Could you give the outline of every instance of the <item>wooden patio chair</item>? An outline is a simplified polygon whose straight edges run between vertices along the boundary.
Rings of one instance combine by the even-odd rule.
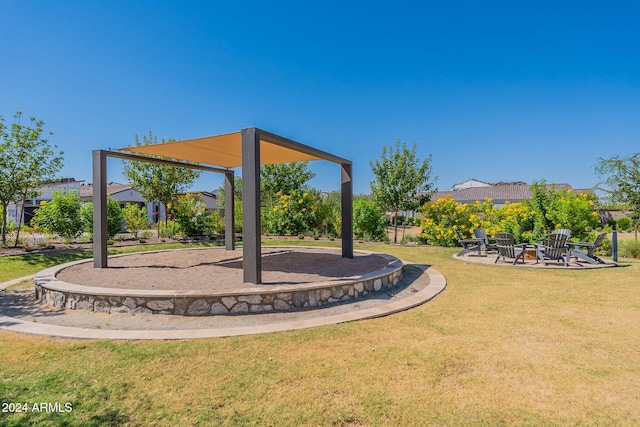
[[[481,242],[482,247],[485,251],[485,253],[490,250],[497,250],[495,239],[489,239],[486,232],[483,228],[476,228],[473,230],[475,238],[480,239],[482,240],[482,244]],[[494,240],[494,242],[490,242],[490,240]]]
[[[594,254],[597,250],[603,243],[607,233],[600,233],[592,243],[588,242],[569,242],[569,246],[576,247],[570,250],[569,256],[578,258],[576,260],[581,260],[591,264],[602,264],[606,263]]]
[[[546,266],[548,260],[562,261],[565,267],[568,266],[569,260],[569,249],[567,243],[568,237],[566,234],[556,233],[549,233],[541,243],[535,244],[536,256],[536,264],[540,261]]]
[[[495,239],[497,244],[495,244],[498,254],[493,264],[497,263],[500,258],[504,261],[513,259],[512,265],[515,265],[519,258],[524,265],[524,259],[525,249],[527,245],[526,243],[520,244],[515,244],[514,235],[507,233],[496,233]]]
[[[556,234],[562,234],[567,236],[567,240],[569,238],[571,234],[571,230],[570,229],[562,228],[560,229],[555,230],[551,233]]]
[[[458,241],[464,248],[463,252],[476,251],[478,252],[478,256],[482,256],[481,250],[482,248],[481,240],[477,238],[464,239],[459,232],[460,231],[453,229],[457,237]]]

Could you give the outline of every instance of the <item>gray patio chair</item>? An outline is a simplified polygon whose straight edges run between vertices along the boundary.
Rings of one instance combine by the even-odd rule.
[[[571,230],[570,229],[562,228],[563,229],[558,229],[553,231],[552,233],[555,234],[562,234],[567,236],[567,240],[569,238],[571,234]]]
[[[596,238],[593,243],[587,242],[569,242],[569,246],[572,246],[576,248],[570,250],[569,256],[577,257],[577,260],[581,260],[591,264],[604,264],[605,262],[595,255],[596,250],[602,245],[607,234],[608,233],[600,233]]]
[[[556,233],[549,233],[541,243],[535,244],[536,256],[536,264],[540,261],[546,266],[548,260],[562,261],[565,267],[568,266],[569,260],[569,249],[567,243],[568,237],[566,234]]]
[[[485,230],[482,228],[475,228],[473,231],[476,238],[482,240],[482,244],[481,242],[482,247],[485,251],[485,253],[490,250],[497,250],[495,239],[489,239],[487,235]],[[490,242],[490,240],[494,240],[494,242]]]
[[[463,239],[459,231],[454,229],[456,235],[459,243],[463,246],[465,252],[472,251],[478,251],[478,256],[482,256],[481,250],[482,248],[482,244],[481,239],[475,238]]]
[[[520,258],[524,265],[524,259],[525,249],[527,245],[526,243],[520,244],[515,244],[514,236],[508,233],[496,233],[495,239],[497,244],[495,244],[498,254],[494,263],[497,263],[500,258],[504,261],[513,259],[512,265],[515,265]]]

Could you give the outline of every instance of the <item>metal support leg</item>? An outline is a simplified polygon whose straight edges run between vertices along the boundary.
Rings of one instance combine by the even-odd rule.
[[[261,256],[260,191],[260,135],[255,128],[247,128],[242,130],[242,167],[243,189],[243,272],[244,282],[256,284],[261,283]]]
[[[106,183],[107,177],[105,152],[101,150],[95,150],[92,152],[93,158],[93,244],[94,268],[107,268],[107,242],[108,238],[107,217],[107,198]]]
[[[342,257],[353,258],[353,218],[352,167],[352,163],[343,163],[341,166],[341,199],[342,221]]]
[[[225,246],[226,250],[235,250],[235,229],[234,225],[235,207],[235,202],[234,197],[235,191],[234,172],[225,173]]]

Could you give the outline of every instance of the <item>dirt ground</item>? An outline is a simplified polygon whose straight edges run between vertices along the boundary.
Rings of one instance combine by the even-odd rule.
[[[96,270],[91,262],[83,263],[66,268],[57,275],[58,279],[65,282],[90,286],[133,289],[178,290],[230,290],[255,286],[262,287],[281,284],[298,284],[331,280],[346,277],[358,276],[384,268],[389,263],[385,258],[372,254],[355,253],[353,259],[343,258],[340,249],[328,248],[263,248],[262,265],[262,284],[254,285],[243,283],[242,250],[226,251],[223,247],[174,250],[168,252],[153,252],[130,254],[109,259],[109,268]]]

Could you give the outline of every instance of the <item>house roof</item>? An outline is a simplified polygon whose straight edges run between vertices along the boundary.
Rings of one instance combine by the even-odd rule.
[[[525,183],[518,182],[514,183],[495,184],[487,187],[473,187],[452,191],[439,191],[432,195],[431,200],[436,200],[451,195],[454,200],[460,203],[473,203],[476,201],[483,201],[487,199],[492,199],[494,203],[504,203],[505,201],[516,202],[530,199],[531,195],[530,187]],[[564,183],[562,184],[552,184],[556,190],[571,189],[569,184]]]
[[[113,195],[125,191],[132,189],[131,185],[114,182],[111,182],[107,184],[107,195]],[[80,188],[80,198],[93,198],[93,184],[82,184]]]

